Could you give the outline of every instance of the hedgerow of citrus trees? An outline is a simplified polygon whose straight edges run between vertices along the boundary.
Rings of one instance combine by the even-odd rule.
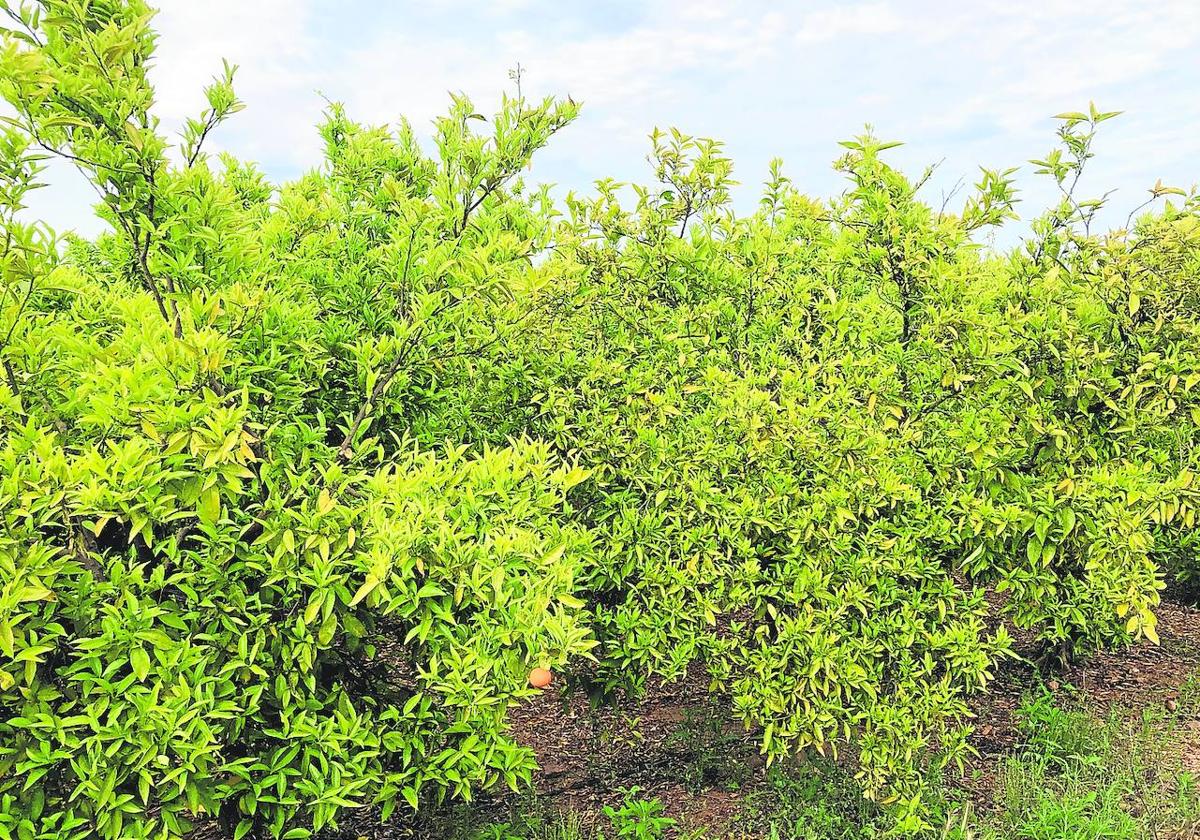
[[[757,215],[738,219],[728,204],[730,166],[717,145],[676,134],[654,138],[655,185],[636,188],[636,206],[624,209],[615,184],[600,184],[597,199],[570,201],[571,218],[558,230],[554,283],[530,307],[571,300],[538,328],[511,337],[479,379],[521,383],[505,395],[480,394],[480,417],[534,417],[525,429],[581,456],[593,474],[580,513],[599,537],[596,570],[587,585],[603,647],[601,679],[611,686],[655,674],[671,679],[701,661],[738,716],[760,729],[767,754],[852,745],[869,792],[897,805],[898,830],[922,830],[921,786],[928,771],[968,756],[965,693],[985,685],[1010,639],[987,618],[999,609],[1058,649],[1155,634],[1153,614],[1166,560],[1194,553],[1194,403],[1195,311],[1171,291],[1173,319],[1147,320],[1139,343],[1129,342],[1123,322],[1137,318],[1150,285],[1144,262],[1167,248],[1177,270],[1195,261],[1194,201],[1106,238],[1087,234],[1088,206],[1066,188],[1063,203],[1038,222],[1030,247],[1007,262],[983,256],[969,235],[1012,215],[1011,172],[986,172],[961,215],[938,214],[915,198],[919,188],[879,159],[889,145],[868,137],[846,144],[847,193],[827,205],[806,199],[775,169]],[[1070,150],[1110,114],[1064,115],[1063,142]],[[1140,286],[1104,290],[1094,261],[1119,259]],[[1079,397],[1119,413],[1084,424]],[[1119,354],[1130,354],[1119,382],[1108,365]],[[1002,595],[1002,604],[985,600],[984,585]]]
[[[844,144],[845,193],[826,203],[803,196],[775,165],[757,213],[739,217],[731,207],[732,166],[718,144],[675,133],[654,136],[652,185],[635,187],[632,207],[610,181],[561,208],[519,179],[531,156],[578,113],[574,101],[507,99],[491,123],[455,97],[426,155],[412,130],[363,127],[332,105],[322,126],[324,166],[277,189],[250,165],[205,154],[204,141],[240,108],[227,66],[173,150],[152,116],[150,11],[138,1],[59,0],[9,10],[2,89],[15,112],[0,141],[5,240],[0,308],[0,701],[0,837],[183,837],[199,817],[218,815],[235,835],[305,836],[361,804],[408,808],[528,779],[533,757],[506,735],[506,710],[525,695],[528,667],[574,664],[579,679],[611,690],[701,667],[774,759],[805,749],[849,751],[870,794],[892,805],[898,834],[926,829],[925,778],[970,754],[966,699],[1011,649],[1004,616],[1064,655],[1076,647],[1156,636],[1153,611],[1166,576],[1196,569],[1200,207],[1191,194],[1108,235],[1090,231],[1097,206],[1076,190],[1103,112],[1063,114],[1059,148],[1037,164],[1063,191],[1023,246],[1004,258],[984,252],[971,237],[1013,216],[1012,171],[987,171],[960,213],[938,212],[920,200],[921,187],[882,160],[890,145],[869,135]],[[111,235],[65,244],[17,214],[45,155],[69,160],[95,185]]]

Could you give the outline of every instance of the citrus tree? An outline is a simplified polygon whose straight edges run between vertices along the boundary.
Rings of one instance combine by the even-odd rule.
[[[0,425],[0,837],[182,837],[201,818],[220,817],[238,839],[260,828],[273,836],[306,837],[345,809],[376,803],[385,813],[529,779],[533,754],[506,735],[505,709],[526,694],[529,667],[558,665],[593,646],[574,589],[594,541],[570,519],[569,494],[585,473],[545,444],[526,440],[470,453],[453,442],[424,449],[388,421],[427,392],[437,357],[468,354],[498,327],[494,319],[539,244],[544,199],[512,183],[535,150],[575,113],[570,102],[506,102],[487,136],[470,131],[478,116],[461,100],[442,124],[437,158],[421,156],[409,134],[352,127],[335,107],[323,129],[329,145],[325,167],[278,193],[251,166],[207,157],[202,143],[239,106],[229,66],[207,91],[208,107],[170,148],[152,113],[150,11],[139,2],[70,2],[13,8],[3,54],[3,92],[15,111],[2,136],[4,221]],[[46,227],[21,222],[22,203],[49,154],[68,160],[94,185],[111,234],[62,246]]]

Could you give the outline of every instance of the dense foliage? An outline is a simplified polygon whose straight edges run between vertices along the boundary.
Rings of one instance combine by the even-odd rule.
[[[457,97],[426,148],[410,128],[363,127],[332,105],[322,126],[324,165],[276,188],[249,164],[205,154],[204,140],[241,107],[227,66],[173,148],[153,117],[151,12],[138,0],[51,0],[9,11],[0,86],[14,113],[0,136],[0,196],[5,235],[0,327],[0,838],[183,837],[200,818],[218,816],[234,834],[300,838],[364,804],[406,808],[529,780],[533,755],[507,735],[506,710],[527,695],[529,667],[565,668],[600,692],[703,669],[773,759],[808,748],[848,752],[868,792],[893,808],[898,833],[926,828],[922,788],[930,773],[970,754],[966,699],[1012,649],[1007,624],[1036,632],[1050,654],[1156,636],[1154,610],[1166,578],[1196,569],[1196,472],[1200,470],[1200,199],[1157,184],[1161,207],[1106,235],[1090,230],[1099,205],[1076,190],[1104,112],[1061,114],[1060,147],[1036,164],[1063,192],[1020,247],[1001,257],[976,244],[978,233],[1015,215],[1011,171],[987,172],[959,212],[931,209],[914,183],[882,160],[889,145],[869,135],[844,144],[845,193],[828,202],[807,198],[774,166],[757,212],[738,216],[730,202],[732,166],[718,144],[673,133],[653,137],[654,181],[632,195],[609,181],[560,207],[520,178],[534,153],[577,115],[576,102],[509,97],[491,120]],[[64,241],[20,212],[47,155],[68,159],[95,185],[111,234]]]

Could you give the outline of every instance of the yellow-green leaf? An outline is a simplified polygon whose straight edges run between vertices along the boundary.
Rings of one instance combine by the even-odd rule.
[[[137,646],[131,649],[130,656],[130,663],[133,670],[139,681],[144,681],[148,675],[150,666],[149,656],[141,646]]]
[[[197,514],[203,524],[214,525],[219,521],[221,513],[220,493],[216,486],[208,488],[202,492],[198,501]]]

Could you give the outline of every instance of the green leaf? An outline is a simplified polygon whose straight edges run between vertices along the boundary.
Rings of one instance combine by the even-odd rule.
[[[149,673],[150,665],[150,660],[148,655],[142,646],[134,646],[130,652],[130,663],[135,674],[140,681],[144,682]]]
[[[418,810],[418,798],[416,790],[411,786],[405,786],[402,790],[402,795],[409,805],[414,810]]]
[[[365,598],[378,586],[381,581],[373,574],[368,574],[363,583],[354,594],[348,605],[351,607],[355,606]]]
[[[219,521],[221,513],[221,500],[219,490],[215,485],[203,491],[198,499],[197,514],[201,522],[208,525],[214,525]]]
[[[1030,562],[1035,564],[1039,564],[1041,560],[1043,548],[1043,543],[1034,536],[1028,540],[1026,548],[1027,557]]]

